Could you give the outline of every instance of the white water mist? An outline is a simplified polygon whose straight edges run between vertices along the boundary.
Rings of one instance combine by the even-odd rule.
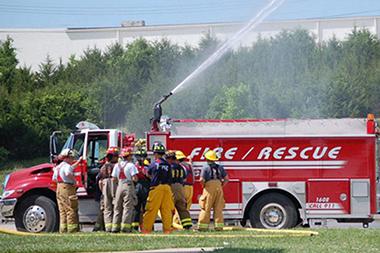
[[[188,76],[171,91],[172,94],[175,94],[177,92],[193,79],[217,61],[227,52],[233,48],[240,39],[244,37],[247,33],[251,31],[259,25],[262,21],[279,7],[282,5],[285,0],[271,0],[264,8],[260,10],[256,16],[252,18],[249,22],[230,38],[226,41],[209,57],[200,65]]]

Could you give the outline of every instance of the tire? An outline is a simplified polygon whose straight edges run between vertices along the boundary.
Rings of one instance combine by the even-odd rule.
[[[250,222],[252,227],[261,228],[276,229],[291,228],[296,226],[298,221],[297,209],[291,200],[287,197],[281,194],[277,193],[268,193],[258,198],[253,204],[250,211]]]
[[[54,232],[58,231],[59,223],[57,206],[55,202],[49,198],[44,196],[33,195],[25,198],[18,204],[15,213],[15,223],[17,230],[21,231],[38,233],[39,232]]]

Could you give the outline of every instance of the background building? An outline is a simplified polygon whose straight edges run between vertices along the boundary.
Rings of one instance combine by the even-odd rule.
[[[0,29],[0,40],[4,40],[9,36],[13,39],[20,65],[31,66],[34,70],[38,69],[38,65],[46,59],[48,54],[57,64],[60,58],[64,64],[71,55],[80,56],[85,49],[95,47],[100,49],[104,49],[108,46],[116,43],[126,44],[138,38],[142,37],[150,41],[158,40],[165,38],[181,45],[187,44],[192,46],[196,46],[202,37],[207,34],[214,36],[223,41],[236,32],[243,24],[239,23],[218,23],[171,25],[145,26],[144,22],[137,22],[133,24],[127,23],[119,27],[91,28],[44,29]],[[373,16],[369,17],[358,17],[327,19],[313,19],[277,21],[265,22],[261,24],[241,41],[241,45],[248,45],[257,40],[258,36],[269,37],[274,35],[285,29],[290,30],[300,28],[309,30],[315,37],[318,42],[325,41],[335,37],[340,40],[344,39],[352,30],[354,27],[367,29],[378,36],[380,36],[380,16]]]

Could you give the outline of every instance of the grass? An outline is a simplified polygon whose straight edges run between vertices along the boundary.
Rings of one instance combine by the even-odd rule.
[[[5,176],[15,170],[30,167],[39,164],[48,162],[48,158],[44,157],[39,157],[37,158],[28,160],[10,161],[0,167],[0,186],[4,181]],[[0,187],[0,195],[2,192],[2,187]]]
[[[243,252],[241,253],[250,252],[279,253],[292,252],[380,252],[380,230],[372,229],[318,229],[319,235],[308,237],[286,237],[276,238],[250,237],[250,235],[257,235],[257,232],[240,231],[222,232],[217,233],[213,232],[201,233],[203,235],[217,234],[236,235],[241,235],[243,232],[246,237],[240,238],[220,238],[194,237],[200,233],[196,232],[176,232],[171,235],[163,237],[131,237],[120,234],[90,233],[81,233],[73,235],[65,235],[53,234],[42,236],[20,236],[0,234],[1,252],[91,252],[114,251],[141,250],[148,249],[171,248],[206,247],[221,247],[215,252]],[[176,237],[172,235],[179,234],[189,235],[184,237]]]

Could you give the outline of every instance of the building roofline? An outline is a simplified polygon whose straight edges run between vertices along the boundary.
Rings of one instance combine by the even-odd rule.
[[[51,33],[58,32],[56,33],[67,32],[79,32],[106,31],[130,31],[143,30],[150,31],[148,30],[167,29],[182,29],[186,27],[208,27],[212,26],[216,27],[221,26],[233,26],[242,25],[246,22],[237,22],[219,22],[197,23],[168,24],[148,25],[143,26],[121,27],[122,26],[115,27],[79,27],[57,28],[0,28],[0,32],[42,32]],[[339,21],[354,20],[373,19],[380,18],[380,15],[376,15],[374,16],[354,16],[346,17],[324,18],[315,18],[293,19],[284,19],[270,20],[264,21],[261,25],[280,23],[286,23],[290,24],[303,22],[308,23],[330,21]]]

